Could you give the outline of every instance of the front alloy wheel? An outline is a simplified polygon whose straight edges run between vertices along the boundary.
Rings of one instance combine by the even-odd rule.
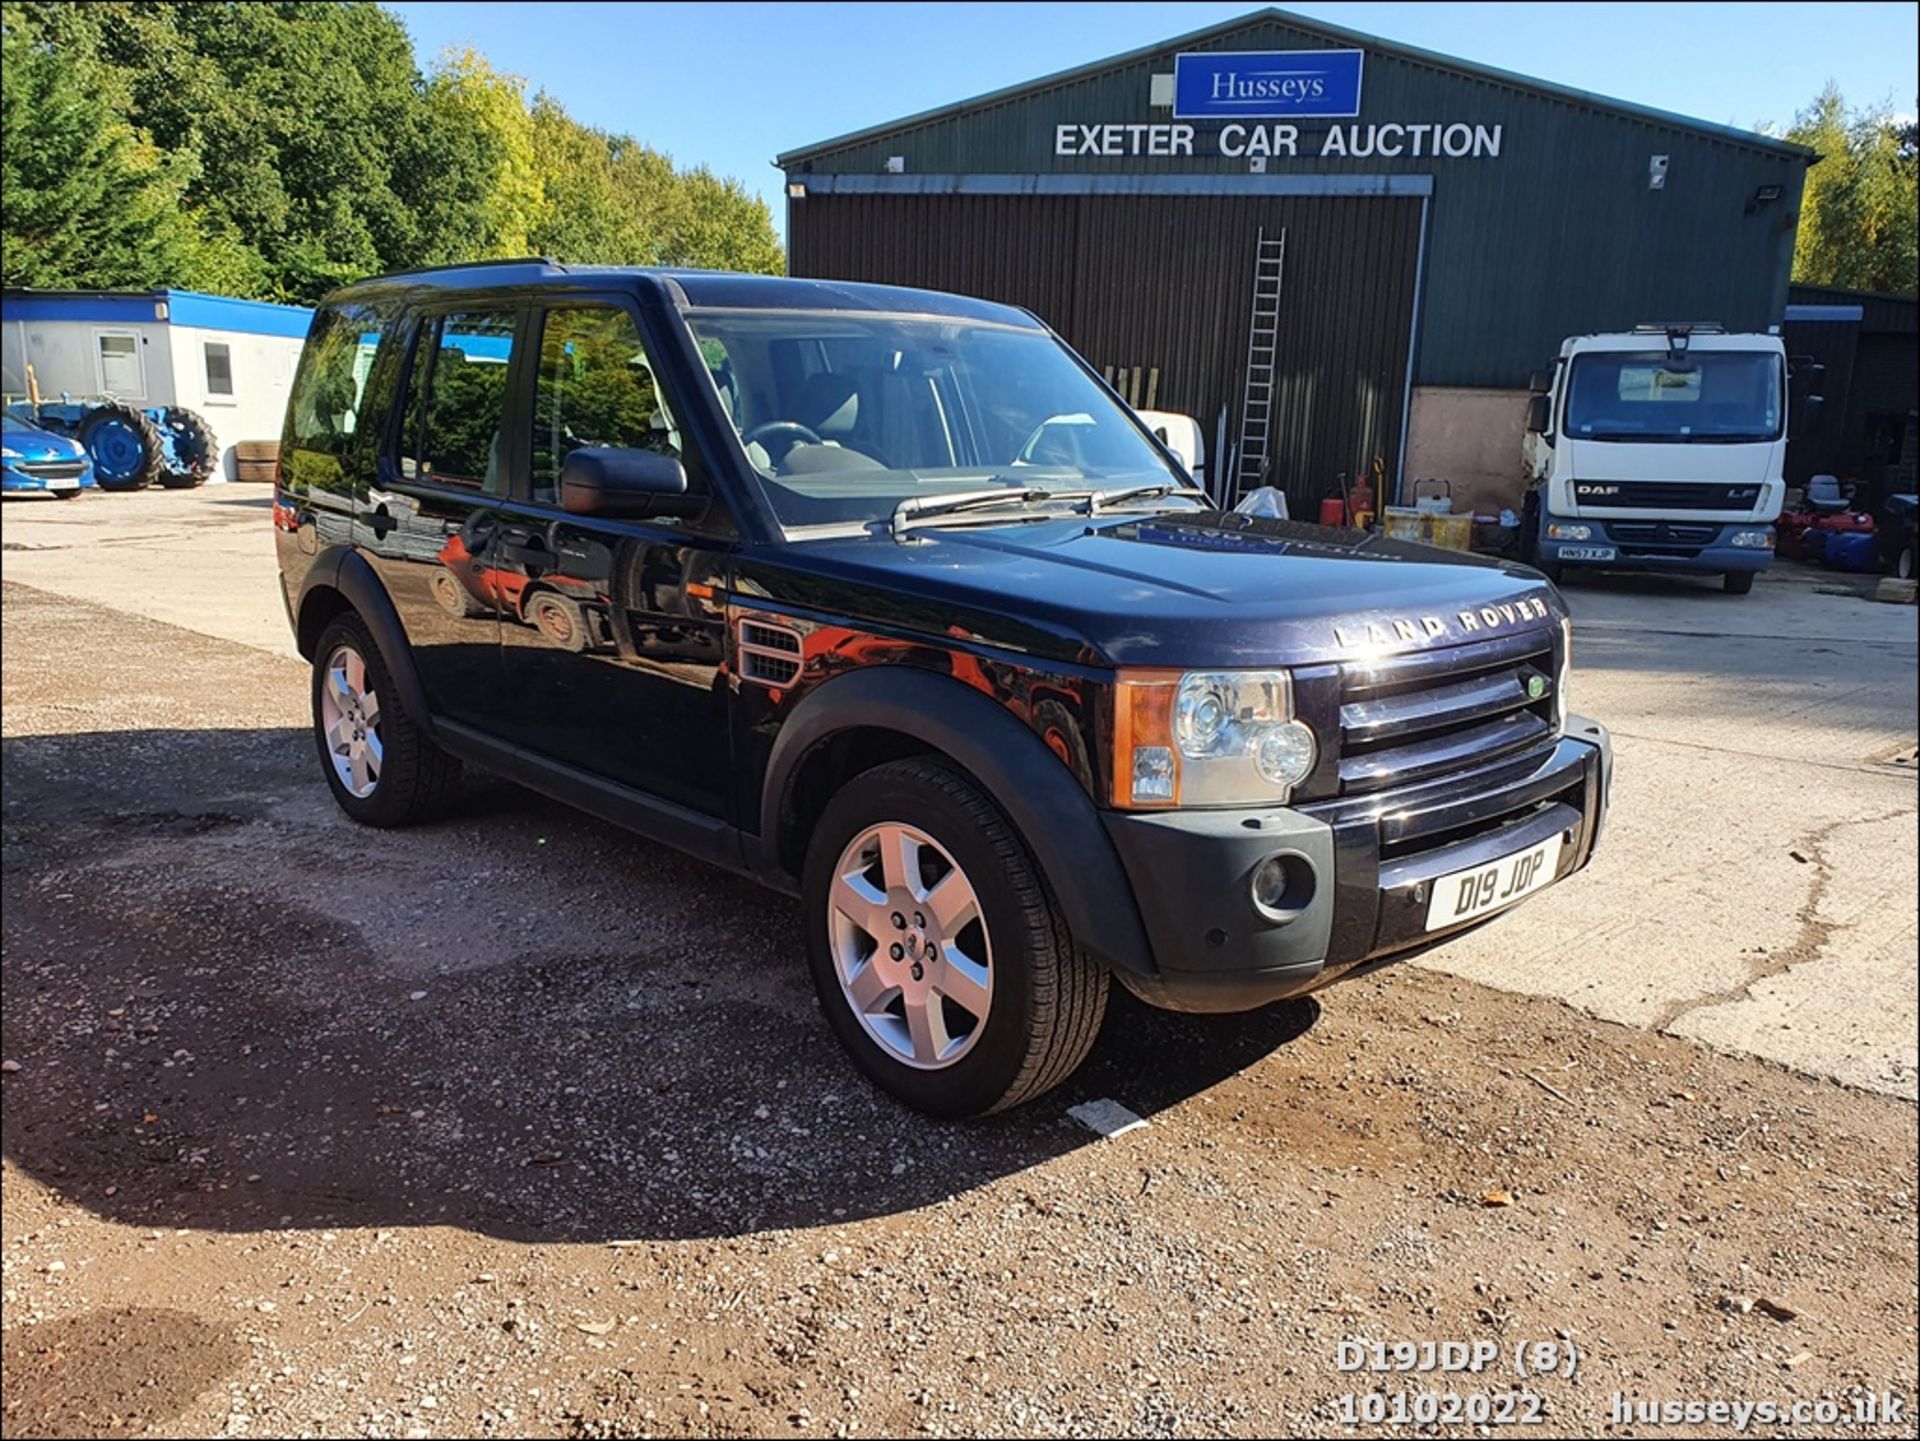
[[[957,1064],[975,1044],[990,1013],[993,994],[992,945],[973,885],[951,855],[927,834],[898,821],[867,827],[846,846],[836,867],[830,898],[831,946],[837,978],[848,1006],[867,1034],[901,1063],[926,1071]]]
[[[826,1021],[868,1077],[909,1106],[942,1117],[978,1116],[1029,1100],[1063,1081],[1084,1059],[1098,1033],[1109,989],[1108,973],[1077,945],[1026,843],[989,795],[935,756],[888,761],[844,782],[814,825],[804,865],[802,899],[810,967]]]

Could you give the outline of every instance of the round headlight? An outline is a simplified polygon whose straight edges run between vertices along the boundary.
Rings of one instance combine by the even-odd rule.
[[[1316,759],[1316,746],[1312,731],[1299,721],[1287,721],[1267,729],[1261,737],[1256,752],[1256,764],[1262,776],[1275,785],[1297,786],[1313,771]]]
[[[1209,677],[1190,677],[1181,685],[1175,707],[1174,732],[1182,753],[1196,757],[1205,755],[1218,741],[1231,716],[1230,700],[1218,685],[1208,683]]]

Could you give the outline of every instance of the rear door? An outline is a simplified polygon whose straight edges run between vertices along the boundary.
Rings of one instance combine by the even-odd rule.
[[[631,520],[569,515],[560,506],[560,476],[567,454],[580,447],[647,448],[680,457],[692,492],[708,487],[698,456],[686,454],[675,408],[658,379],[637,312],[626,297],[568,295],[540,306],[531,320],[526,482],[501,509],[498,547],[525,580],[516,613],[506,613],[501,635],[513,740],[530,750],[710,818],[726,818],[730,756],[727,693],[723,678],[725,570],[734,532],[717,500],[705,517]]]
[[[415,318],[398,411],[377,475],[356,514],[357,537],[397,607],[433,714],[492,729],[502,681],[499,636],[503,615],[515,618],[524,578],[500,542],[500,509],[516,479],[517,432],[509,399],[520,379],[526,306],[507,299],[418,312]]]

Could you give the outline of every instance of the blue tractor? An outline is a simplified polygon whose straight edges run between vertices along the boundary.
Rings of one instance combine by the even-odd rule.
[[[220,447],[211,426],[203,416],[187,407],[171,406],[142,409],[110,397],[76,403],[63,395],[59,402],[15,402],[8,413],[44,430],[74,439],[87,451],[98,486],[107,490],[136,490],[156,482],[171,489],[201,486],[219,465]]]

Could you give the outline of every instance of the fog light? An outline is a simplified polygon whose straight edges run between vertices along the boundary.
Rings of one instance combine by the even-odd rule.
[[[1551,522],[1547,525],[1547,538],[1558,541],[1586,542],[1592,538],[1592,528],[1586,524]]]
[[[1312,901],[1317,886],[1313,865],[1303,856],[1292,852],[1268,856],[1255,867],[1250,882],[1251,898],[1257,911],[1268,920],[1283,923],[1295,919]]]
[[[1731,545],[1741,548],[1760,548],[1771,549],[1775,547],[1776,541],[1775,532],[1771,529],[1764,530],[1748,530],[1736,531],[1731,538]]]

